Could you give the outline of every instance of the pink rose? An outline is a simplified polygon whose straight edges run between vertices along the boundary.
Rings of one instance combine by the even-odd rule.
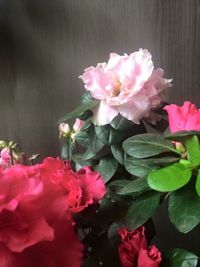
[[[125,228],[120,229],[119,234],[121,238],[122,242],[119,246],[119,256],[121,264],[122,267],[158,267],[160,262],[161,262],[161,254],[158,249],[154,246],[149,246],[151,247],[147,248],[147,241],[145,235],[145,231],[144,227],[141,227],[137,229],[130,232]]]
[[[170,127],[171,134],[172,133],[179,131],[188,131],[195,130],[200,131],[200,109],[197,109],[194,104],[188,101],[187,101],[185,102],[184,102],[183,106],[178,106],[174,104],[168,105],[163,108],[168,112],[169,127]]]
[[[84,121],[80,120],[81,119],[76,119],[76,120],[73,126],[73,129],[76,133],[80,131],[84,124]]]
[[[162,101],[161,92],[166,88],[171,86],[171,80],[163,79],[163,69],[154,69],[153,63],[151,59],[151,54],[146,50],[140,49],[140,50],[129,55],[126,54],[123,56],[113,53],[110,56],[108,63],[100,63],[95,67],[86,68],[81,78],[85,84],[86,90],[90,91],[92,96],[93,97],[100,100],[100,104],[94,110],[93,122],[98,125],[104,125],[110,123],[114,117],[120,114],[124,117],[138,124],[142,118],[146,118],[150,115],[150,111],[158,106]]]
[[[74,267],[80,267],[82,254],[82,245],[78,240],[73,230],[73,222],[71,214],[66,205],[65,192],[61,187],[54,184],[47,180],[42,180],[40,174],[40,165],[32,167],[28,167],[21,165],[16,165],[0,171],[0,267],[35,267],[36,265],[39,267],[61,267],[65,266]]]

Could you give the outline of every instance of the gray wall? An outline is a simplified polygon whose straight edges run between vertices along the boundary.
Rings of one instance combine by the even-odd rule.
[[[106,61],[110,52],[129,53],[141,47],[147,48],[151,51],[156,66],[160,66],[166,70],[166,76],[174,79],[174,87],[169,90],[169,101],[181,104],[186,99],[200,105],[200,98],[199,94],[200,84],[200,1],[196,0],[0,0],[0,114],[1,118],[0,139],[14,140],[21,143],[24,150],[30,153],[40,153],[44,155],[56,155],[58,151],[58,135],[56,123],[57,119],[74,108],[77,104],[84,89],[78,77],[86,66],[95,65],[100,61]],[[169,223],[165,211],[160,211],[156,216],[156,221],[158,228],[158,233],[162,240],[158,242],[161,247],[166,247],[171,245],[182,246],[199,251],[199,245],[198,230],[186,236],[177,233]]]

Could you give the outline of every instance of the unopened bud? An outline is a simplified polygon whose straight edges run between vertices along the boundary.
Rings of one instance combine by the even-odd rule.
[[[184,153],[186,150],[183,144],[179,142],[175,142],[175,146],[177,151],[181,153]]]
[[[80,120],[81,119],[76,119],[76,120],[73,126],[73,129],[76,133],[80,131],[84,124],[84,121]]]
[[[61,136],[68,137],[71,131],[69,125],[70,124],[65,123],[61,123],[59,124],[59,128],[60,138]]]

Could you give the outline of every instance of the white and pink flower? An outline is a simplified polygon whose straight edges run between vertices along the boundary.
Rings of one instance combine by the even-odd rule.
[[[110,58],[108,63],[100,63],[95,67],[86,68],[81,78],[85,84],[86,90],[90,91],[93,98],[100,100],[100,104],[94,109],[93,122],[97,125],[104,125],[110,123],[114,117],[115,117],[119,114],[135,123],[139,124],[142,118],[148,118],[152,109],[156,108],[162,101],[161,91],[171,86],[171,80],[163,78],[164,73],[162,69],[155,69],[151,58],[151,54],[146,50],[140,49],[140,50],[129,55],[126,54],[122,56],[115,53],[110,54]]]

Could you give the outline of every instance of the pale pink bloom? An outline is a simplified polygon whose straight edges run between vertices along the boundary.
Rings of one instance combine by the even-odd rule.
[[[11,161],[10,149],[6,147],[5,148],[1,150],[0,155],[0,164],[3,168],[7,168],[7,167],[11,166],[12,162]]]
[[[76,133],[80,131],[84,124],[84,121],[81,120],[77,118],[73,126],[73,129]]]
[[[195,130],[200,131],[200,109],[197,109],[195,105],[188,101],[186,101],[182,106],[178,106],[174,104],[168,105],[164,107],[168,114],[169,126],[171,133],[177,132],[180,131],[188,131]]]
[[[161,68],[154,70],[153,62],[151,58],[151,54],[146,50],[140,49],[140,50],[129,55],[126,54],[122,56],[115,53],[110,54],[110,58],[108,63],[100,63],[95,67],[86,68],[81,78],[85,84],[86,90],[90,91],[93,98],[99,99],[100,103],[94,110],[93,122],[98,125],[102,125],[110,123],[114,117],[120,114],[124,117],[138,124],[142,118],[147,118],[149,115],[151,110],[156,108],[162,101],[162,96],[161,92],[166,88],[171,86],[171,80],[165,79],[163,77],[163,71]]]
[[[70,128],[69,124],[65,123],[61,123],[60,122],[59,127],[60,136],[66,136],[70,134]]]

